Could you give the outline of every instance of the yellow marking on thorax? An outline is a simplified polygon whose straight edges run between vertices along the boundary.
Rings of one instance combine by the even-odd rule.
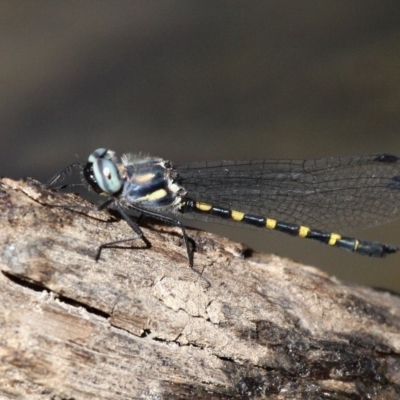
[[[304,238],[307,237],[308,234],[310,230],[310,228],[305,226],[300,226],[299,229],[298,237],[299,236]]]
[[[354,249],[352,250],[356,251],[359,245],[359,241],[357,240],[355,240],[354,247]]]
[[[137,199],[139,201],[155,201],[159,200],[163,198],[168,194],[166,190],[164,189],[159,189],[147,195]]]
[[[194,204],[196,208],[197,209],[201,211],[207,212],[211,210],[213,206],[211,204],[202,202],[195,202],[195,204]]]
[[[276,220],[267,218],[266,221],[266,228],[269,229],[275,229],[277,222]]]
[[[337,241],[341,239],[341,235],[335,233],[331,233],[328,244],[331,245],[335,245]]]
[[[154,177],[154,174],[152,173],[147,173],[143,174],[135,174],[135,179],[134,177],[135,182],[140,183],[150,182]]]
[[[231,218],[236,221],[242,221],[245,215],[243,212],[235,211],[236,210],[231,210]]]

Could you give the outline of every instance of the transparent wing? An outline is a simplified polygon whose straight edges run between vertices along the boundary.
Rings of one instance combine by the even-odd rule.
[[[193,163],[176,167],[179,174],[178,182],[189,192],[188,197],[198,200],[256,215],[268,217],[283,221],[307,225],[317,229],[338,230],[354,230],[379,225],[399,217],[400,209],[400,162],[398,157],[384,154],[301,160],[262,160],[209,162]],[[204,216],[194,216],[188,216],[204,220]]]

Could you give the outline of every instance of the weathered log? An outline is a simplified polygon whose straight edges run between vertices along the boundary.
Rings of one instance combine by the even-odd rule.
[[[179,229],[154,224],[142,230],[153,246],[148,250],[138,241],[126,244],[129,249],[105,249],[97,263],[93,258],[99,244],[132,235],[126,222],[117,220],[107,212],[86,212],[53,207],[62,204],[85,204],[76,195],[52,193],[35,181],[18,182],[3,178],[0,189],[1,246],[0,259],[0,397],[8,399],[131,399],[135,398],[202,399],[260,398],[279,399],[400,399],[400,298],[394,294],[340,282],[317,269],[274,256],[243,259],[240,245],[204,232],[188,231],[196,243],[195,266],[212,285],[207,287],[206,281],[189,268],[183,243]]]

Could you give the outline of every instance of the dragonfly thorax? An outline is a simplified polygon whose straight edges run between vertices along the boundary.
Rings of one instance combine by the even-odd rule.
[[[147,157],[143,158],[139,158],[129,155],[125,155],[122,159],[122,164],[119,165],[119,170],[125,185],[119,198],[124,203],[139,203],[143,206],[154,208],[170,208],[173,210],[180,207],[187,191],[176,182],[178,175],[169,161],[158,158]]]

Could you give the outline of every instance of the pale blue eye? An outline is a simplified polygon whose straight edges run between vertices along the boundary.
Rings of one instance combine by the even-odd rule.
[[[114,161],[108,158],[112,155],[105,149],[101,148],[93,152],[89,157],[88,162],[92,163],[93,175],[96,182],[98,186],[103,192],[108,194],[113,195],[120,191],[123,185],[123,182],[121,178],[117,167]]]
[[[107,159],[107,149],[103,148],[98,148],[100,149],[97,149],[91,153],[88,159],[88,162],[93,164],[94,163],[100,158],[104,158],[105,156]]]

